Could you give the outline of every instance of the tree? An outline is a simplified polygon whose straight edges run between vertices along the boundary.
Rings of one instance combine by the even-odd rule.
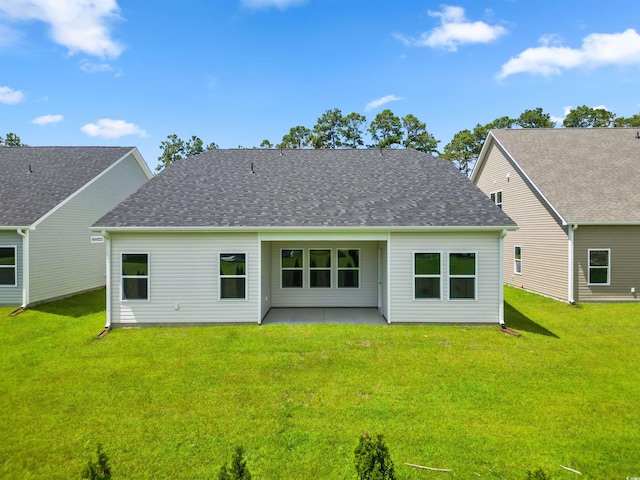
[[[517,125],[523,128],[553,128],[556,126],[556,122],[551,120],[550,114],[543,112],[542,108],[539,107],[533,110],[526,110],[514,121]]]
[[[97,460],[90,459],[89,461],[83,470],[81,478],[92,480],[111,480],[111,469],[107,455],[103,450],[101,444],[97,444]]]
[[[365,144],[362,138],[364,124],[366,123],[366,116],[353,112],[343,117],[342,123],[338,128],[338,132],[341,139],[339,144],[352,148],[356,148]]]
[[[303,148],[311,145],[313,135],[311,130],[306,127],[302,126],[295,126],[290,129],[289,133],[284,135],[280,144],[277,145],[277,148]]]
[[[0,145],[3,145],[9,147],[15,147],[26,146],[28,145],[22,143],[20,137],[14,133],[9,132],[4,139],[0,136]]]
[[[619,117],[614,120],[614,127],[627,127],[636,128],[640,127],[640,114],[636,114],[631,117]]]
[[[225,464],[221,468],[218,476],[218,480],[251,480],[251,475],[248,469],[246,460],[244,458],[244,451],[242,446],[238,446],[233,457],[229,469]]]
[[[419,119],[412,114],[409,114],[402,118],[402,124],[405,130],[406,137],[403,144],[406,148],[410,148],[427,153],[436,153],[437,145],[439,142],[433,135],[426,130],[426,123],[420,122]]]
[[[360,437],[358,445],[355,450],[355,466],[360,480],[396,480],[393,462],[390,455],[388,448],[385,443],[382,435],[377,435],[373,437],[366,433]]]
[[[571,110],[567,115],[563,121],[563,126],[569,128],[577,128],[575,127],[587,128],[610,127],[614,122],[615,114],[603,108],[593,108],[583,105]]]
[[[373,143],[370,147],[379,148],[389,148],[401,145],[403,137],[402,126],[401,120],[389,109],[385,109],[377,115],[370,124],[369,129]]]
[[[444,148],[443,158],[453,162],[458,168],[461,171],[468,176],[470,172],[470,167],[475,161],[479,153],[477,153],[477,143],[474,134],[470,130],[466,129],[455,134],[453,138]]]
[[[160,171],[167,167],[176,161],[211,150],[219,148],[216,144],[212,142],[205,147],[202,140],[198,136],[193,136],[186,143],[175,134],[167,135],[167,140],[162,141],[159,148],[162,150],[162,154],[158,157],[159,163],[156,168],[156,171]]]
[[[316,125],[313,128],[314,135],[312,141],[314,148],[334,148],[342,146],[339,130],[343,125],[343,117],[340,109],[334,108],[336,109],[326,111],[322,116],[318,118]]]
[[[260,148],[267,148],[265,149],[273,148],[273,144],[267,139],[263,139],[261,143],[260,144]]]

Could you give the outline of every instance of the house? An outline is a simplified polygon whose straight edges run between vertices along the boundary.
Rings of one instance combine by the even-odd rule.
[[[105,243],[92,243],[90,227],[94,222],[151,178],[152,174],[135,148],[107,147],[0,147],[0,296],[0,304],[26,306],[46,300],[100,287],[105,285],[104,257]],[[93,241],[103,241],[102,237],[96,236]]]
[[[504,276],[506,283],[561,300],[572,302],[638,301],[637,293],[640,288],[640,154],[640,135],[636,129],[612,128],[593,129],[563,128],[545,129],[491,130],[488,136],[471,177],[481,190],[517,222],[519,229],[508,233],[505,239],[504,258]]]
[[[106,237],[108,255],[107,327],[133,325],[244,323],[259,324],[273,307],[376,307],[388,322],[497,323],[502,321],[501,245],[506,231],[516,228],[514,222],[449,162],[413,150],[341,149],[240,149],[214,150],[174,163],[92,226]]]

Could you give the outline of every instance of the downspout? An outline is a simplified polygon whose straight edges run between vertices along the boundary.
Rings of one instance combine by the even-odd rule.
[[[29,255],[29,228],[25,229],[17,229],[18,234],[23,237],[23,252],[22,267],[22,280],[23,286],[22,299],[22,303],[21,308],[25,309],[29,303],[29,290],[30,278],[29,274],[30,270]]]
[[[107,232],[103,231],[101,233],[106,241],[106,308],[106,317],[105,330],[110,330],[111,326],[111,292],[112,288],[111,283],[111,241],[110,236]]]
[[[568,226],[568,295],[567,297],[570,304],[575,304],[574,293],[574,231],[578,228],[578,224],[573,224]]]
[[[499,283],[499,315],[498,320],[501,327],[505,327],[504,312],[504,239],[507,234],[507,230],[504,228],[500,234],[499,247]]]

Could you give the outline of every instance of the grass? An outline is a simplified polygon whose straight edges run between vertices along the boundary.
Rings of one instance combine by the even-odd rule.
[[[76,479],[100,442],[109,457],[115,479],[216,478],[220,466],[230,460],[237,444],[244,446],[249,468],[254,479],[355,479],[354,450],[362,432],[383,433],[400,479],[448,478],[525,479],[527,471],[541,468],[558,479],[595,479],[640,476],[640,355],[640,304],[599,304],[577,308],[515,289],[506,288],[506,323],[524,334],[518,338],[501,333],[497,327],[310,325],[235,326],[118,330],[96,340],[104,322],[104,292],[94,292],[32,309],[10,318],[11,308],[0,308],[0,479]],[[405,462],[453,470],[449,473],[428,472],[405,466]],[[561,468],[560,464],[581,471],[582,477]]]

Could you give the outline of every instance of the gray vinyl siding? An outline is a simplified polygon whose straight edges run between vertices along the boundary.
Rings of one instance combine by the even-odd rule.
[[[502,191],[503,209],[518,225],[518,230],[508,232],[504,241],[504,282],[508,284],[551,297],[567,300],[568,294],[568,239],[567,230],[561,223],[553,211],[547,208],[535,190],[530,184],[509,161],[496,145],[492,143],[484,166],[476,178],[476,183],[481,190],[489,196],[491,192]],[[518,275],[514,271],[514,248],[517,244],[522,247],[522,274]]]
[[[576,300],[578,302],[588,302],[611,301],[618,302],[639,301],[640,285],[640,226],[579,226],[574,233],[574,252],[575,256],[574,271],[578,294]],[[610,249],[610,286],[600,286],[588,285],[588,249]],[[631,293],[631,287],[635,288],[636,293]]]
[[[111,233],[111,262],[112,288],[110,294],[113,326],[122,326],[137,324],[239,323],[258,323],[260,317],[259,304],[259,240],[257,234],[221,234],[205,233],[173,234],[169,233],[145,234]],[[149,253],[149,301],[121,301],[121,257],[123,253]],[[246,300],[220,300],[219,295],[219,254],[245,253],[247,263]]]
[[[23,260],[23,238],[15,231],[4,231],[0,230],[0,246],[5,246],[7,247],[16,246],[17,279],[17,286],[0,286],[0,305],[21,305],[22,301],[23,285],[23,270],[22,266]]]
[[[72,294],[77,292],[105,286],[105,244],[90,244],[91,232],[88,228],[98,219],[145,183],[147,178],[133,157],[130,155],[98,178],[60,207],[30,232],[30,303]]]
[[[377,241],[288,241],[286,242],[272,242],[271,249],[271,281],[272,307],[377,307]],[[336,263],[336,249],[360,249],[360,288],[337,288]],[[331,249],[333,259],[331,288],[309,288],[308,249]],[[303,276],[303,288],[281,288],[281,270],[280,265],[281,249],[304,249],[305,260]]]
[[[391,270],[390,275],[390,323],[402,322],[431,323],[498,323],[499,319],[501,285],[499,275],[499,252],[500,232],[488,232],[486,233],[473,233],[391,234],[389,245]],[[414,256],[415,252],[442,252],[442,300],[414,300]],[[448,252],[476,253],[477,268],[476,273],[477,281],[476,300],[449,300]]]
[[[271,307],[271,288],[270,277],[271,253],[270,242],[262,242],[261,245],[261,283],[260,287],[261,305],[261,319],[263,319],[269,311]]]

